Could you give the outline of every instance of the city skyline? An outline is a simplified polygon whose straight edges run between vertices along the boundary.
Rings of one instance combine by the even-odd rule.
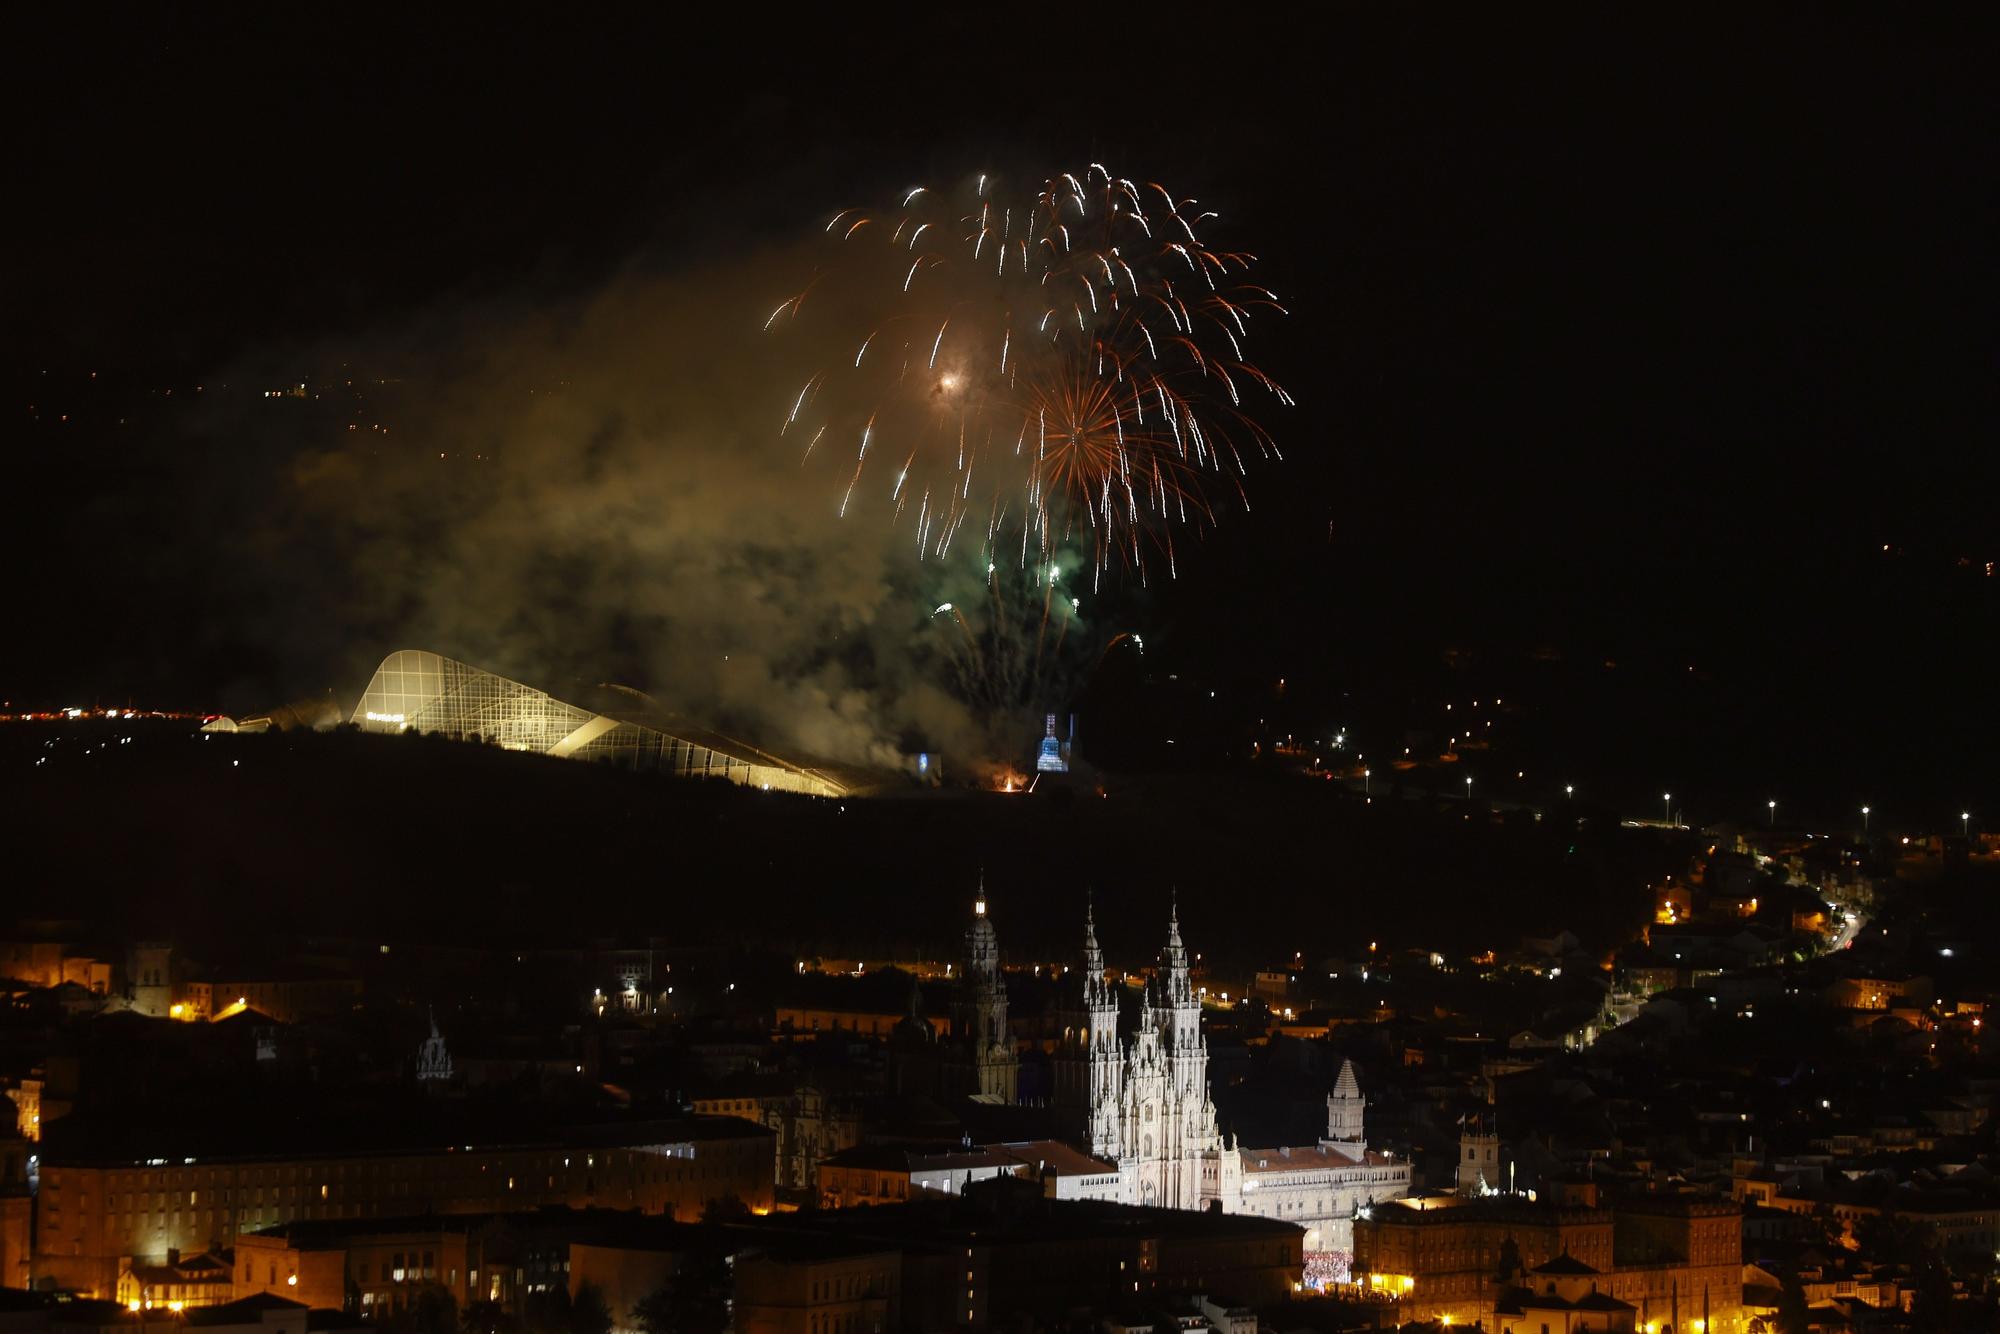
[[[2000,1327],[2000,695],[2000,451],[1995,450],[1996,27],[1977,11],[1332,6],[1201,11],[260,10],[119,4],[23,13],[7,46],[17,241],[0,260],[7,603],[0,714],[0,1309],[11,1334],[1249,1334],[1476,1328],[1496,1334],[1971,1334]]]

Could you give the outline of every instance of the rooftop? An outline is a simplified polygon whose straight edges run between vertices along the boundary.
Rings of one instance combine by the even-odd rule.
[[[500,1104],[482,1106],[411,1099],[392,1104],[338,1105],[226,1122],[169,1116],[137,1122],[116,1115],[97,1119],[78,1112],[50,1125],[45,1142],[44,1166],[109,1166],[278,1161],[359,1156],[450,1153],[507,1148],[607,1148],[771,1137],[772,1131],[737,1117],[695,1115],[666,1119],[602,1120],[564,1117]]]

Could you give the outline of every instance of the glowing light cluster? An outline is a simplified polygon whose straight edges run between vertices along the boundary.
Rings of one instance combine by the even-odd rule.
[[[1081,176],[1064,172],[1013,198],[985,175],[955,194],[917,187],[887,212],[843,210],[825,226],[833,253],[805,289],[772,310],[765,328],[800,325],[832,359],[791,396],[781,430],[802,437],[802,455],[851,453],[839,510],[874,492],[899,521],[910,516],[920,557],[943,557],[970,525],[994,554],[1006,547],[1024,567],[1073,541],[1091,551],[1094,581],[1114,562],[1143,574],[1148,549],[1161,553],[1174,572],[1176,528],[1213,525],[1218,496],[1248,506],[1246,455],[1278,456],[1274,440],[1248,411],[1253,396],[1289,406],[1291,396],[1244,354],[1254,315],[1285,312],[1274,293],[1247,280],[1254,256],[1208,246],[1198,230],[1216,217],[1157,184],[1140,185],[1093,163]]]

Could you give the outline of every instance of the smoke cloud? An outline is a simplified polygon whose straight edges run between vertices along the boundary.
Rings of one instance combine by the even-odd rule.
[[[838,516],[841,480],[778,433],[801,348],[780,346],[761,331],[764,314],[807,263],[794,253],[769,252],[719,268],[667,276],[628,273],[580,301],[482,304],[434,314],[342,356],[368,404],[330,445],[317,439],[294,451],[251,542],[250,565],[291,572],[290,614],[310,621],[293,640],[325,645],[354,692],[381,654],[398,647],[428,647],[562,694],[565,682],[636,684],[686,716],[767,746],[851,763],[892,764],[916,744],[965,762],[986,754],[1016,723],[968,706],[955,690],[949,627],[932,616],[938,602],[983,589],[984,557],[973,544],[946,564],[918,561],[913,541],[877,512]]]

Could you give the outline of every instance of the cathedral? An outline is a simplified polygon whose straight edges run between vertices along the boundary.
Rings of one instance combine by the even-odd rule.
[[[1225,1151],[1207,1081],[1207,1052],[1176,909],[1170,915],[1167,940],[1154,975],[1141,994],[1137,1030],[1128,1036],[1121,1033],[1119,996],[1107,982],[1092,911],[1086,914],[1080,986],[1074,994],[1054,1063],[1057,1096],[1081,1113],[1079,1147],[1118,1167],[1122,1202],[1186,1209],[1202,1208],[1214,1165]]]
[[[1209,1088],[1207,1048],[1176,905],[1153,974],[1140,993],[1135,1026],[1125,1024],[1120,989],[1109,983],[1092,911],[1086,910],[1078,981],[1067,999],[1052,1071],[1056,1100],[1072,1113],[1072,1139],[1106,1170],[1051,1179],[1046,1186],[1055,1195],[1179,1209],[1211,1209],[1281,1219],[1306,1229],[1307,1279],[1316,1285],[1346,1277],[1355,1214],[1374,1202],[1408,1195],[1412,1180],[1408,1161],[1366,1147],[1364,1099],[1353,1064],[1345,1061],[1327,1101],[1326,1135],[1315,1144],[1259,1149],[1224,1141]],[[953,1005],[951,1083],[956,1090],[993,1101],[1013,1101],[1018,1085],[1018,1058],[1006,1029],[1006,997],[995,933],[982,895],[966,938],[967,960]]]

